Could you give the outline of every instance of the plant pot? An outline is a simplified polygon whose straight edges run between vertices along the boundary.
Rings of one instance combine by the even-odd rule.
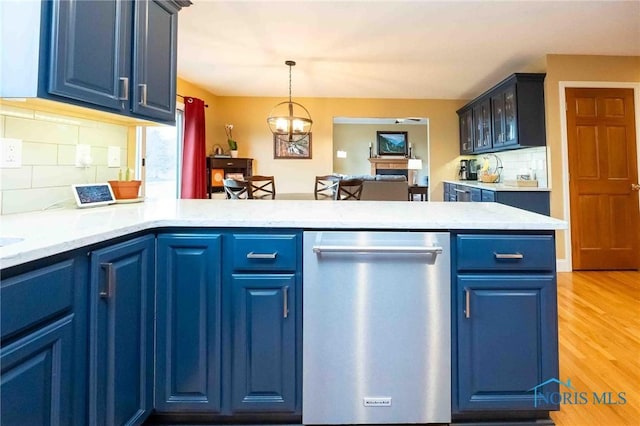
[[[231,150],[230,152],[231,158],[238,158],[238,151],[236,150]]]
[[[139,191],[141,184],[141,180],[134,180],[130,181],[108,181],[108,182],[112,189],[116,199],[133,199],[138,198]]]

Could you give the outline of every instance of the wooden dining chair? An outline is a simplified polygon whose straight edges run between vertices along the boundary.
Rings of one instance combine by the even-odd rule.
[[[338,187],[336,193],[336,200],[360,200],[361,195],[363,186],[363,179],[343,179],[338,182]]]
[[[227,200],[228,199],[247,199],[251,197],[249,197],[248,182],[229,178],[223,180],[223,185]]]
[[[276,192],[274,176],[265,176],[255,175],[247,178],[249,195],[249,199],[275,199],[276,195]]]
[[[315,200],[322,199],[335,199],[338,185],[340,178],[339,176],[331,175],[324,175],[315,177],[314,196]]]

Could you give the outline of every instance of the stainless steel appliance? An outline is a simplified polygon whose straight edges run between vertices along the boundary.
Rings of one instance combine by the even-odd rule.
[[[470,159],[468,160],[460,160],[459,170],[458,172],[458,176],[460,180],[477,180],[477,169],[478,167],[476,159]]]
[[[450,261],[448,233],[407,232],[316,231],[304,233],[303,326],[303,424],[314,424],[450,423],[451,418],[451,386]]]

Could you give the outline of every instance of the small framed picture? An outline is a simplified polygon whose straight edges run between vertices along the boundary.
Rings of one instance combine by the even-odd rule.
[[[312,159],[312,149],[311,145],[312,141],[312,136],[310,132],[303,138],[297,141],[289,142],[287,135],[274,135],[274,159]]]

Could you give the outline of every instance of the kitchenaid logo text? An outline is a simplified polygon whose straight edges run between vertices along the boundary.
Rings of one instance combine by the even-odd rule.
[[[615,392],[611,391],[599,392],[593,392],[577,391],[572,385],[570,379],[563,382],[556,378],[552,378],[528,390],[534,392],[534,407],[544,404],[581,405],[591,404],[600,405],[622,405],[626,404],[626,392]],[[561,390],[557,392],[544,392],[544,386],[551,383],[557,383]]]

